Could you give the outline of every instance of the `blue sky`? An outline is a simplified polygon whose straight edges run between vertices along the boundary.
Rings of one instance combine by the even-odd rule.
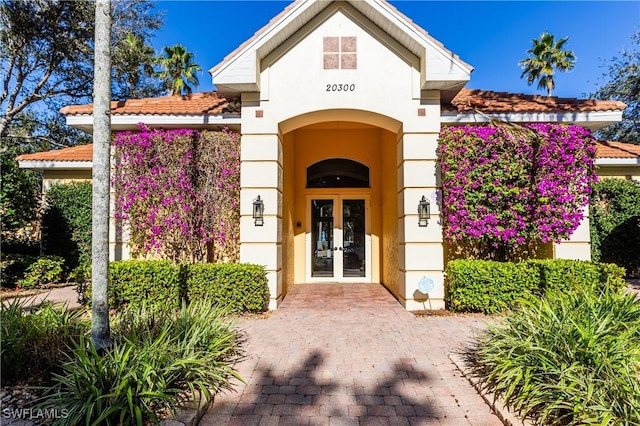
[[[535,94],[546,94],[522,80],[518,61],[525,58],[534,38],[547,30],[559,38],[569,36],[567,47],[575,52],[577,60],[574,70],[557,75],[555,96],[584,98],[603,82],[604,65],[623,50],[632,48],[631,37],[635,31],[640,31],[640,1],[492,1],[389,1],[392,4],[466,62],[475,67],[467,88]],[[158,52],[165,46],[179,43],[195,54],[195,60],[203,69],[197,91],[214,90],[208,71],[288,5],[288,1],[228,1],[159,1],[156,6],[164,15],[165,23],[153,41],[153,46]]]

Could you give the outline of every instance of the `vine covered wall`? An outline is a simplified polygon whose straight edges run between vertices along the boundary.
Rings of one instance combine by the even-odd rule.
[[[227,261],[236,262],[239,256],[239,214],[240,176],[239,135],[228,130],[216,132],[183,129],[173,130],[151,130],[140,124],[138,132],[124,132],[116,134],[113,142],[115,150],[115,171],[112,183],[116,192],[116,218],[128,222],[130,229],[130,239],[133,257],[143,257],[151,254],[178,262]]]
[[[594,170],[595,142],[589,131],[579,126],[536,123],[523,126],[501,125],[445,127],[441,130],[438,151],[442,172],[442,219],[444,238],[449,243],[473,246],[476,258],[510,260],[525,247],[569,238],[583,219],[592,186],[597,180]]]

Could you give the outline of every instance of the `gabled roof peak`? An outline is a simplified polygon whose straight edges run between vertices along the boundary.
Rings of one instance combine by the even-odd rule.
[[[347,11],[355,11],[374,25],[382,29],[391,37],[418,57],[421,63],[421,90],[460,90],[469,79],[472,67],[446,48],[393,6],[384,0],[296,0],[290,4],[279,14],[209,71],[215,86],[223,92],[244,92],[259,91],[260,61],[306,25],[331,8]],[[447,63],[431,76],[430,63]],[[447,75],[442,73],[440,69],[448,69]]]

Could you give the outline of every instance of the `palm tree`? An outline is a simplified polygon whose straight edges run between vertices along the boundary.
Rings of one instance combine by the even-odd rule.
[[[158,59],[154,50],[150,45],[146,44],[142,36],[129,32],[113,46],[112,59],[112,67],[125,83],[115,87],[117,92],[113,94],[121,99],[147,97],[157,96],[160,92],[160,83],[156,76],[154,66]]]
[[[162,54],[158,59],[158,63],[162,69],[157,75],[164,83],[165,88],[167,88],[172,95],[187,94],[192,94],[192,88],[189,84],[196,87],[200,84],[196,73],[203,71],[201,67],[193,62],[194,54],[187,51],[184,46],[177,44],[173,46],[168,46],[164,48]]]
[[[111,4],[111,0],[97,0],[95,7],[95,66],[94,70],[93,151],[93,167],[92,178],[93,184],[92,229],[92,304],[91,327],[91,342],[98,351],[104,351],[111,347],[109,316],[107,297],[109,254],[109,227],[110,153],[111,122],[110,118],[111,84]]]
[[[548,32],[541,34],[540,39],[534,39],[532,48],[526,52],[533,56],[518,62],[523,69],[521,78],[527,76],[527,82],[530,86],[537,80],[539,89],[546,89],[548,97],[552,95],[552,91],[555,87],[554,74],[555,70],[566,71],[570,70],[574,67],[576,58],[572,51],[563,49],[564,45],[568,40],[569,36],[554,43],[554,36]]]

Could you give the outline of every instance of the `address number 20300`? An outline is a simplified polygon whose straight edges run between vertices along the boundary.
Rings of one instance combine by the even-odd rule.
[[[326,84],[326,91],[329,92],[351,92],[355,91],[355,84]]]

